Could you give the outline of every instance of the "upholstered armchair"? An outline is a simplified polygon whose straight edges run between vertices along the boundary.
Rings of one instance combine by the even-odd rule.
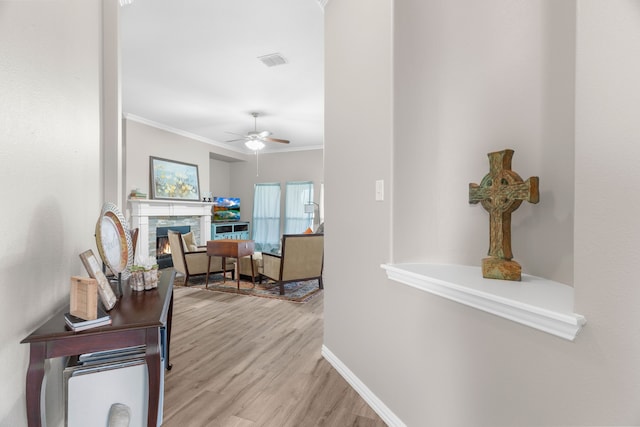
[[[248,257],[243,257],[237,260],[238,264],[238,273],[242,276],[246,276],[251,277],[253,282],[257,281],[255,280],[261,281],[263,271],[263,267],[262,252],[255,252],[252,257],[254,265],[253,272],[251,266],[251,258],[247,256]]]
[[[280,288],[280,294],[284,296],[284,284],[288,282],[306,280],[318,279],[320,289],[323,289],[322,277],[323,263],[323,254],[324,234],[291,234],[289,235],[283,235],[280,255],[271,254],[266,252],[262,253],[263,275],[277,282]]]
[[[206,247],[202,246],[197,247],[190,242],[186,242],[181,233],[173,231],[168,231],[168,237],[174,270],[185,275],[185,285],[188,285],[189,277],[197,275],[206,275],[208,267],[209,259],[206,252]],[[210,273],[223,272],[221,257],[211,256]],[[227,262],[227,271],[233,271],[234,266],[233,262]]]

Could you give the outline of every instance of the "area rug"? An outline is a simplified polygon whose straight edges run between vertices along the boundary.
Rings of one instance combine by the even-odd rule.
[[[285,284],[285,294],[280,296],[278,283],[271,281],[253,284],[252,282],[241,279],[240,284],[240,289],[237,288],[237,281],[228,278],[223,282],[221,274],[210,274],[208,287],[205,287],[206,280],[204,276],[198,276],[190,278],[188,287],[193,288],[211,291],[233,293],[252,296],[284,300],[293,302],[304,303],[309,301],[318,294],[320,290],[317,279],[305,281],[291,282]],[[174,286],[185,286],[184,277],[176,277]]]

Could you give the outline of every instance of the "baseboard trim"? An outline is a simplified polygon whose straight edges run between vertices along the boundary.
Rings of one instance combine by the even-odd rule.
[[[383,420],[389,427],[407,427],[369,388],[334,354],[323,344],[321,354],[355,390]]]

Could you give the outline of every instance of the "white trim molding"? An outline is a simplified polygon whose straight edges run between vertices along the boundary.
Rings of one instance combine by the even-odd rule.
[[[380,265],[386,272],[389,279],[510,320],[568,340],[573,341],[586,321],[584,316],[573,313],[574,291],[572,287],[558,282],[523,274],[521,282],[490,279],[482,278],[481,267],[458,265],[409,263],[405,264],[386,264]]]
[[[129,113],[124,113],[123,116],[124,119],[142,124],[187,138],[212,145],[222,149],[244,155],[251,155],[256,152],[245,148],[244,144],[236,145],[225,143],[208,138],[186,131],[169,126]],[[318,145],[299,147],[289,147],[274,149],[265,148],[260,152],[266,154],[286,152],[305,151],[325,149],[322,143]]]
[[[322,347],[321,354],[338,372],[365,401],[382,419],[389,427],[406,427],[406,425],[349,369],[343,362],[324,345]]]

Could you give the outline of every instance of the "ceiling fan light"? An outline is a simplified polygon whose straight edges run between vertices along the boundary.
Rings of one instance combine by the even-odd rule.
[[[252,139],[245,142],[245,146],[250,149],[254,151],[262,150],[265,146],[265,144],[261,141],[257,139]]]

